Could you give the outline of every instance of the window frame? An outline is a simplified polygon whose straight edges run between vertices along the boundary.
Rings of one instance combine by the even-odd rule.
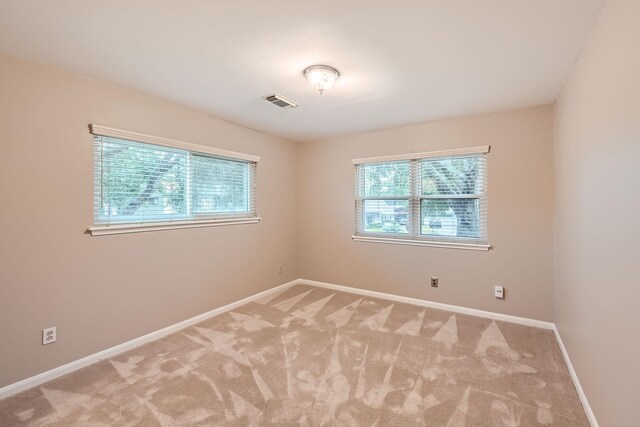
[[[490,146],[479,146],[466,148],[429,152],[354,159],[352,162],[355,168],[355,234],[351,237],[355,241],[385,243],[415,246],[422,246],[485,251],[491,248],[487,237],[488,221],[486,211],[480,213],[480,236],[476,238],[445,236],[439,237],[434,235],[422,234],[422,210],[423,200],[479,199],[481,211],[488,206],[487,187],[487,170],[484,171],[484,192],[480,193],[464,195],[422,195],[422,162],[426,159],[449,158],[461,158],[481,155],[486,157],[490,151]],[[409,162],[409,196],[364,196],[364,169],[365,165],[394,163],[395,162]],[[379,232],[365,231],[365,205],[367,200],[397,200],[408,201],[407,216],[407,233]]]
[[[91,144],[95,144],[95,137],[110,137],[137,143],[148,144],[166,148],[181,150],[187,152],[187,165],[192,161],[191,157],[195,155],[202,155],[223,160],[238,161],[249,165],[248,211],[235,213],[193,214],[167,219],[165,218],[107,222],[98,220],[99,216],[95,210],[97,197],[95,183],[92,201],[94,205],[93,225],[87,229],[88,233],[94,236],[186,228],[193,228],[228,225],[257,223],[262,219],[257,215],[255,203],[256,169],[261,157],[196,144],[117,129],[95,124],[89,124],[89,130],[94,137]],[[187,181],[192,181],[193,169],[187,166],[186,177]],[[191,200],[186,200],[187,205],[191,204]],[[94,169],[96,159],[92,162]]]

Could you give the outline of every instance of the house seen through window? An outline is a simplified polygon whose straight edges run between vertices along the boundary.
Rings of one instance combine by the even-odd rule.
[[[356,162],[356,236],[373,236],[430,241],[448,241],[478,243],[487,243],[487,180],[486,153],[466,153],[457,155],[453,154],[423,153],[414,158],[386,161],[379,159],[363,159],[361,163]]]

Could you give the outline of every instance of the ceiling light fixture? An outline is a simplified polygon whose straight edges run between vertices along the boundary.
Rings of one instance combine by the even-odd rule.
[[[312,86],[322,94],[326,90],[332,87],[341,74],[335,68],[325,65],[313,65],[304,70],[304,75]]]

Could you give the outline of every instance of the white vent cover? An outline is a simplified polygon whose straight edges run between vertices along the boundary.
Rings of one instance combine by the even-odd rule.
[[[277,106],[285,109],[298,107],[298,104],[278,94],[272,94],[274,95],[266,96],[264,99],[269,102]]]

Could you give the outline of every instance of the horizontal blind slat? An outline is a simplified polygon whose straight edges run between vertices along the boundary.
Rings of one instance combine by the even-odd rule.
[[[94,221],[96,225],[127,222],[161,221],[226,218],[242,218],[255,216],[255,162],[218,157],[199,153],[192,153],[186,150],[96,135],[94,139]]]
[[[487,243],[487,170],[486,153],[441,157],[432,157],[385,162],[356,164],[356,235],[361,234],[424,240]]]

